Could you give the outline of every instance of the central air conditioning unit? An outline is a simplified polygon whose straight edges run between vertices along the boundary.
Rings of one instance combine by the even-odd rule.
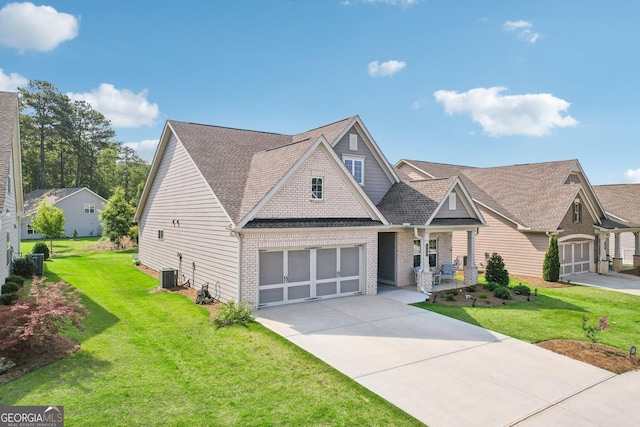
[[[168,289],[177,286],[178,270],[172,269],[162,269],[160,272],[160,285],[159,283],[160,288]]]

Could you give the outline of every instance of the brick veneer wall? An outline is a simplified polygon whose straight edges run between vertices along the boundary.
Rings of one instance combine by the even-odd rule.
[[[250,233],[244,235],[242,241],[242,265],[241,288],[241,300],[250,303],[255,309],[259,301],[259,249],[287,249],[324,246],[338,246],[363,245],[364,269],[364,286],[363,293],[367,295],[373,295],[377,293],[377,285],[378,229],[364,229],[360,230],[303,231]]]

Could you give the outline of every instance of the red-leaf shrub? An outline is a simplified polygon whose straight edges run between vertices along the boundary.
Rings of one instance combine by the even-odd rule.
[[[36,346],[57,335],[64,326],[72,325],[82,330],[81,319],[88,314],[80,299],[80,293],[64,282],[55,283],[45,282],[46,278],[33,278],[28,297],[18,299],[13,305],[0,308],[0,353],[18,351],[22,349]]]

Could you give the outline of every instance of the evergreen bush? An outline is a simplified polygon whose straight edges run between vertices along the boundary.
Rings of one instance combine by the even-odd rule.
[[[495,297],[497,298],[504,299],[502,300],[510,299],[512,298],[510,289],[508,287],[502,286],[497,286],[499,287],[495,288],[493,292]]]
[[[34,271],[34,266],[31,260],[25,256],[21,258],[17,258],[13,261],[12,266],[12,272],[17,275],[21,276],[25,278],[28,278],[32,276]]]
[[[557,240],[557,236],[552,236],[543,263],[543,279],[550,282],[555,282],[559,280],[560,272],[560,267],[559,250]]]
[[[489,258],[485,272],[485,277],[487,282],[494,282],[500,285],[504,286],[508,286],[509,282],[509,277],[508,270],[505,269],[505,265],[503,260],[501,256],[497,253],[493,253],[491,257]]]
[[[47,244],[42,242],[39,242],[34,245],[32,252],[32,254],[43,254],[44,256],[44,260],[48,260],[50,255],[50,253],[49,248]]]

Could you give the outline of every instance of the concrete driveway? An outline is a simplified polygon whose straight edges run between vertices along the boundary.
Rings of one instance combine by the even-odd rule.
[[[562,281],[571,281],[569,283],[597,287],[636,295],[640,295],[640,277],[632,275],[613,272],[609,272],[608,274],[588,273],[575,274],[563,277]]]
[[[397,290],[377,296],[357,296],[260,309],[256,312],[259,322],[430,426],[474,426],[547,425],[615,426],[630,425],[640,418],[640,376],[637,372],[617,376],[609,372],[489,330],[410,306],[405,303],[425,299],[420,293]]]

